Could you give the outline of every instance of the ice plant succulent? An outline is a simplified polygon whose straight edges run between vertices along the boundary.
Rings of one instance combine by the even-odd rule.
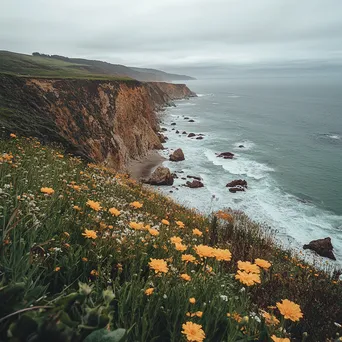
[[[184,334],[189,342],[202,342],[205,338],[205,334],[203,330],[201,325],[191,322],[186,322],[186,323],[182,325],[182,334]]]
[[[299,305],[287,299],[282,299],[282,302],[277,302],[276,305],[280,312],[284,317],[286,319],[288,319],[294,322],[299,321],[303,316],[303,314]]]

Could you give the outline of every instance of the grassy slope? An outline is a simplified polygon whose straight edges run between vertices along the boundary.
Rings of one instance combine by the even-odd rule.
[[[18,337],[39,331],[40,340],[50,340],[53,334],[55,341],[82,340],[92,331],[106,326],[110,329],[122,328],[129,330],[128,341],[181,341],[184,337],[181,332],[183,322],[190,321],[201,324],[208,341],[268,341],[271,334],[282,336],[277,326],[265,325],[259,309],[264,309],[282,319],[279,310],[267,308],[285,297],[300,304],[305,317],[296,323],[282,320],[289,332],[300,341],[303,332],[308,332],[310,341],[322,341],[338,332],[334,323],[342,318],[342,286],[322,272],[318,272],[275,246],[270,236],[272,232],[249,220],[243,213],[231,212],[222,219],[201,216],[193,210],[187,209],[115,172],[95,165],[87,165],[55,148],[40,145],[35,139],[14,138],[9,140],[0,140],[0,200],[1,204],[0,233],[0,340],[4,339],[8,331]],[[249,260],[253,262],[255,258],[267,259],[273,264],[270,270],[261,272],[261,284],[244,288],[235,278],[237,260]],[[200,260],[193,247],[202,243],[228,249],[232,252],[232,261]],[[171,236],[180,236],[187,247],[183,253],[195,255],[196,263],[186,263],[181,260],[181,254],[170,241]],[[168,272],[159,276],[149,269],[149,258],[165,259],[168,265]],[[82,234],[85,229],[96,230],[96,240],[86,239]],[[86,205],[88,200],[100,201],[101,209],[97,212]],[[129,222],[143,222],[145,228],[141,230],[132,229]],[[52,187],[55,192],[50,196],[40,192],[41,187]],[[26,307],[30,310],[26,314],[6,316]],[[146,224],[158,230],[159,236],[153,236],[146,228]],[[136,209],[129,205],[133,200],[144,204],[142,208]],[[121,211],[118,217],[109,214],[111,206]],[[92,287],[90,295],[85,285],[78,291],[79,281]],[[190,282],[183,280],[180,275],[185,273],[191,276]],[[204,235],[198,236],[193,234],[193,228],[198,228]],[[177,219],[186,224],[183,230],[176,225]],[[155,288],[150,297],[143,292],[148,288]],[[195,304],[189,304],[189,297],[197,298]],[[260,323],[253,318],[252,312],[262,319]],[[162,219],[167,219],[171,224],[163,224]],[[40,311],[34,307],[46,307]],[[108,287],[109,291],[102,293]]]

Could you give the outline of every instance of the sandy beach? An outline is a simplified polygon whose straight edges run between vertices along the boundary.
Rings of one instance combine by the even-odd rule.
[[[162,164],[162,162],[166,159],[160,155],[157,151],[153,150],[154,151],[150,151],[148,155],[139,160],[132,160],[129,164],[127,168],[128,172],[130,173],[131,177],[137,180],[141,179],[142,178],[148,178],[156,167]]]

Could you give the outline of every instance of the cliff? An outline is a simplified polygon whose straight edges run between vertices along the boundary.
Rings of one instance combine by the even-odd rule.
[[[117,169],[124,169],[129,160],[139,158],[147,154],[149,150],[163,148],[157,135],[158,122],[156,111],[173,100],[195,95],[184,85],[161,83],[143,83],[135,80],[117,81],[105,81],[101,80],[22,78],[8,75],[0,75],[0,124],[8,131],[17,132],[24,135],[36,136],[45,141],[54,141],[64,144],[70,152],[80,155],[89,160],[102,163]]]

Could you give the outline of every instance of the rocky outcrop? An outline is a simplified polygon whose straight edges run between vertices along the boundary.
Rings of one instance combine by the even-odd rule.
[[[327,236],[327,238],[315,240],[312,241],[308,244],[306,244],[302,247],[305,249],[309,249],[314,251],[321,256],[329,258],[333,260],[337,260],[336,259],[333,252],[333,246],[331,242],[331,238]]]
[[[197,188],[204,187],[204,185],[201,181],[194,179],[192,182],[188,181],[186,182],[186,186],[190,188]]]
[[[187,178],[191,178],[196,180],[201,181],[201,177],[189,175],[187,175]]]
[[[169,160],[172,161],[176,162],[180,161],[185,160],[184,154],[182,150],[182,148],[181,150],[180,148],[176,150],[170,155]]]
[[[154,171],[149,179],[143,182],[152,185],[173,185],[174,179],[173,175],[171,173],[169,168],[161,166],[160,166]]]
[[[241,191],[245,191],[246,188],[247,190],[247,181],[239,179],[240,180],[235,180],[227,184],[226,187],[229,187],[229,191],[233,193],[235,193]]]
[[[193,133],[189,133],[188,136],[190,138],[195,136],[197,135]]]
[[[157,133],[158,136],[161,143],[165,143],[167,139],[168,138],[161,133]]]
[[[77,79],[57,79],[23,78],[1,74],[0,79],[0,125],[10,132],[16,132],[23,135],[36,136],[44,141],[51,141],[62,143],[68,151],[81,156],[90,161],[101,163],[119,170],[124,170],[130,159],[138,159],[146,155],[149,150],[163,148],[157,133],[158,125],[156,111],[166,105],[173,99],[195,95],[184,85],[170,84],[159,82],[144,83],[133,80],[122,81]]]
[[[226,159],[233,159],[234,155],[233,153],[229,152],[223,152],[217,155],[217,157],[220,157]]]

